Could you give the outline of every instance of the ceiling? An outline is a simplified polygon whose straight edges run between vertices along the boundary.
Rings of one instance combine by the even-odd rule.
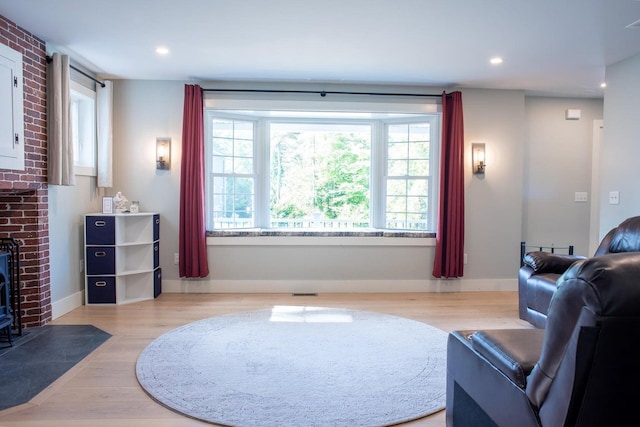
[[[295,82],[473,87],[499,89],[519,89],[531,94],[589,97],[602,97],[606,66],[640,53],[640,26],[625,28],[640,19],[640,0],[239,0],[0,0],[0,14],[47,42],[48,50],[69,54],[74,61],[105,78],[211,81]],[[505,62],[497,67],[488,63],[492,56],[502,56]],[[163,57],[154,52],[161,44],[171,51]]]

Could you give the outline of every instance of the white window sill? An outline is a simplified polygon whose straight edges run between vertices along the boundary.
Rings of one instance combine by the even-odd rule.
[[[435,246],[435,233],[372,230],[368,231],[341,231],[337,232],[327,231],[308,231],[250,229],[250,230],[216,231],[207,231],[207,245],[212,246]]]
[[[83,176],[96,177],[97,175],[97,171],[95,167],[93,167],[81,166],[76,164],[75,167],[75,175],[79,176]]]

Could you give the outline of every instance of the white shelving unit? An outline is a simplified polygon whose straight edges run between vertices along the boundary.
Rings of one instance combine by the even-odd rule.
[[[123,304],[152,299],[161,293],[161,270],[159,266],[159,246],[160,218],[158,213],[127,213],[123,214],[85,214],[85,296],[86,304]]]

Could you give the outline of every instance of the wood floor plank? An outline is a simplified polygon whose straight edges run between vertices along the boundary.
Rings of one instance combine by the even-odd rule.
[[[409,318],[427,323],[446,332],[461,329],[530,328],[529,324],[517,318],[517,292],[461,292],[455,293],[324,294],[313,296],[294,296],[286,294],[163,294],[156,300],[120,306],[83,306],[56,320],[51,324],[91,324],[111,334],[111,338],[49,387],[26,404],[0,411],[0,426],[41,427],[140,427],[144,426],[173,427],[212,426],[205,423],[185,417],[162,406],[147,395],[138,384],[135,375],[135,363],[140,352],[158,336],[184,324],[213,316],[235,312],[268,308],[279,305],[320,306],[372,311]],[[427,417],[403,424],[404,427],[441,427],[445,425],[445,410]]]

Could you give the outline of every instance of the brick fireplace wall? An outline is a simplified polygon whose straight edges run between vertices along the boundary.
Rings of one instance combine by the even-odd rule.
[[[49,254],[47,160],[46,76],[46,47],[44,42],[0,15],[0,42],[23,54],[23,74],[25,171],[17,171],[0,169],[0,238],[10,237],[16,240],[20,246],[21,289],[22,323],[25,328],[45,325],[52,319],[51,304]]]

